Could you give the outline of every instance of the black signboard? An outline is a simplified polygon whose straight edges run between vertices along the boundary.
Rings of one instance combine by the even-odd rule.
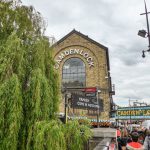
[[[72,94],[71,105],[72,108],[86,109],[93,110],[97,110],[102,108],[100,107],[99,106],[97,102],[97,98],[95,97],[86,97],[82,95],[74,94]]]

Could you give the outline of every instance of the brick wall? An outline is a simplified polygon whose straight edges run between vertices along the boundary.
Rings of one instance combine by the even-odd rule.
[[[55,44],[54,49],[53,56],[55,61],[57,61],[61,53],[67,50],[74,49],[78,49],[82,50],[87,53],[93,59],[94,65],[93,67],[89,65],[86,58],[81,55],[77,54],[72,54],[64,57],[59,64],[59,68],[58,65],[56,70],[57,70],[59,75],[60,81],[61,83],[62,73],[62,69],[64,62],[68,59],[72,57],[77,57],[83,60],[85,64],[86,68],[86,87],[100,87],[101,91],[101,92],[99,95],[99,97],[101,97],[103,101],[104,107],[104,111],[100,113],[100,118],[103,119],[109,119],[110,105],[109,85],[109,79],[104,77],[108,76],[108,64],[106,49],[94,43],[86,38],[83,37],[75,33],[72,33],[71,35],[67,37],[63,40],[62,41]],[[84,115],[84,116],[87,115],[87,110],[82,110],[77,109],[79,110],[74,110],[74,113],[75,113],[81,116]],[[60,102],[60,112],[64,112],[64,97],[62,94]],[[73,112],[73,110],[70,109],[70,112]],[[94,119],[97,116],[93,116]],[[60,88],[60,93],[61,91],[61,86]]]

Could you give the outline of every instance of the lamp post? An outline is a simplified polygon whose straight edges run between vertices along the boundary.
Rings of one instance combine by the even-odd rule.
[[[119,118],[118,109],[118,105],[117,107],[117,113],[118,119],[116,124],[119,128]]]
[[[144,50],[143,49],[142,54],[143,59],[145,56],[145,52],[150,52],[150,35],[149,24],[148,15],[150,12],[147,12],[147,10],[146,1],[144,0],[145,8],[145,13],[139,14],[142,15],[146,15],[147,31],[147,32],[144,30],[139,30],[138,35],[142,37],[146,38],[146,34],[147,34],[149,46],[148,44],[148,50]]]
[[[131,100],[129,97],[129,102],[130,114],[130,131],[131,129],[131,122],[132,118],[135,118],[131,116],[131,102],[133,102],[133,104],[138,102],[138,100]],[[133,105],[133,109],[134,111],[134,107]]]
[[[64,95],[64,102],[65,100],[64,107],[64,122],[66,125],[67,121],[67,113],[68,101],[68,97],[67,88],[66,87],[62,87],[61,90],[61,91]]]
[[[65,93],[65,125],[67,122],[67,113],[68,109],[67,111],[68,105],[68,100],[67,93]]]
[[[66,87],[62,87],[62,89],[61,90],[64,95],[64,102],[65,100],[64,105],[64,122],[66,125],[68,118],[68,100],[70,92],[69,94],[68,92],[68,88]]]
[[[99,96],[98,94],[101,93],[101,89],[100,91],[97,87],[97,94],[96,92],[97,96],[97,106],[98,104],[97,113],[97,126],[99,129],[99,121],[100,113],[100,109]]]
[[[131,105],[130,101],[131,101],[129,97],[129,101],[130,113],[130,132],[131,130]]]

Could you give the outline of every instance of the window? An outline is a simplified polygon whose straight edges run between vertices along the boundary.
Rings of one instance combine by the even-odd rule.
[[[85,65],[84,63],[81,59],[77,58],[71,58],[69,59],[65,62],[63,66],[62,77],[62,83],[63,87],[85,87]]]

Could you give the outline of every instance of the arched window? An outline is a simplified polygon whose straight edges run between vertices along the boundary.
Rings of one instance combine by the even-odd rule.
[[[66,61],[63,66],[62,75],[62,83],[63,87],[73,87],[71,88],[78,87],[85,87],[85,78],[86,80],[85,71],[85,65],[83,61],[81,59],[77,58],[71,58],[67,60]]]

